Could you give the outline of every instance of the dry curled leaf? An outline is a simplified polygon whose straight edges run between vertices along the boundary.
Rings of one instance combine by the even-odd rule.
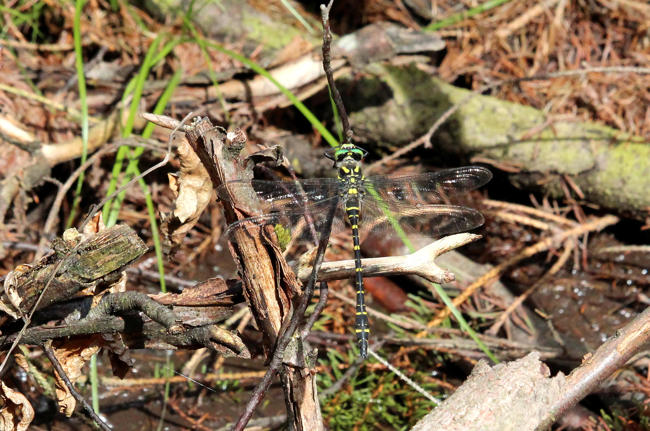
[[[82,374],[81,371],[83,367],[90,359],[92,355],[98,352],[102,344],[101,337],[97,336],[81,338],[63,342],[56,342],[52,344],[52,348],[56,357],[59,361],[70,382],[74,384]],[[55,371],[56,395],[57,401],[59,405],[59,411],[69,417],[72,415],[76,406],[76,402],[62,378]]]
[[[0,310],[6,313],[15,319],[20,318],[20,304],[22,303],[22,299],[20,295],[16,290],[20,283],[18,281],[22,275],[28,272],[32,267],[26,264],[19,265],[12,271],[6,275],[4,282],[4,295],[0,295]]]
[[[187,141],[183,139],[178,145],[177,152],[180,162],[180,173],[169,177],[170,187],[176,196],[175,207],[171,214],[164,215],[161,229],[164,239],[165,252],[169,253],[174,247],[178,246],[187,233],[196,223],[209,202],[212,195],[212,184],[208,174],[198,157]]]
[[[24,395],[7,386],[4,382],[0,381],[0,429],[7,431],[26,431],[34,418],[34,409]]]

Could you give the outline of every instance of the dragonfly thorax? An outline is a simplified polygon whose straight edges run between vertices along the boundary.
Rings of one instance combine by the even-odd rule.
[[[353,183],[360,181],[363,177],[361,170],[361,162],[367,153],[362,149],[353,144],[343,144],[335,151],[332,158],[333,158],[335,166],[338,170],[338,178],[345,182]]]

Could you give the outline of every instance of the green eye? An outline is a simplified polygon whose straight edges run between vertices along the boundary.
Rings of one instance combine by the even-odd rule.
[[[344,157],[347,153],[349,151],[345,150],[337,150],[334,154],[334,158],[337,160],[339,160]]]

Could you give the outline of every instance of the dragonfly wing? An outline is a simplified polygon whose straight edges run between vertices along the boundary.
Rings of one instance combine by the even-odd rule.
[[[446,203],[449,197],[455,194],[475,189],[485,184],[493,177],[488,169],[477,166],[462,167],[417,175],[398,177],[374,176],[364,180],[364,187],[369,195],[389,201],[396,201],[410,204],[423,203]]]
[[[332,230],[337,231],[343,228],[342,210],[339,204],[339,195],[319,201],[292,211],[279,211],[259,216],[243,219],[228,226],[226,233],[232,241],[238,231],[248,234],[259,234],[261,228],[275,239],[284,251],[290,249],[290,254],[297,256],[311,247],[316,246],[327,230],[328,220],[332,207],[336,207],[332,223]]]
[[[477,210],[461,206],[440,204],[420,205],[403,204],[397,201],[383,201],[372,199],[364,199],[361,209],[361,233],[362,239],[371,235],[374,237],[378,235],[382,238],[392,238],[401,237],[400,229],[408,238],[425,236],[433,238],[438,238],[447,235],[470,230],[482,225],[484,221],[482,214]]]
[[[319,179],[309,179],[293,181],[270,181],[262,180],[240,181],[232,181],[220,186],[217,191],[220,198],[226,200],[231,200],[231,196],[237,196],[238,203],[248,208],[266,213],[274,211],[291,211],[298,210],[302,207],[339,196],[339,181],[331,178],[321,178]]]

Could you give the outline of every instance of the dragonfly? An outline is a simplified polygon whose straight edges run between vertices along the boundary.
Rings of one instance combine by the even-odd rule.
[[[475,189],[487,183],[493,176],[488,169],[477,166],[469,166],[401,177],[379,176],[364,177],[361,163],[368,152],[352,143],[346,142],[324,154],[332,160],[337,171],[337,178],[317,178],[288,181],[253,180],[228,182],[220,187],[219,196],[227,200],[231,194],[243,197],[240,201],[251,202],[251,211],[260,213],[228,225],[226,234],[231,236],[237,231],[270,226],[275,233],[279,244],[286,250],[291,250],[297,255],[316,245],[326,229],[332,229],[327,234],[343,231],[351,232],[355,267],[354,280],[356,291],[355,330],[360,357],[366,358],[368,349],[369,321],[365,301],[361,247],[364,238],[373,237],[383,240],[398,237],[410,247],[411,238],[425,233],[429,237],[438,237],[473,229],[483,224],[483,216],[476,209],[450,204],[449,198],[456,194]]]

